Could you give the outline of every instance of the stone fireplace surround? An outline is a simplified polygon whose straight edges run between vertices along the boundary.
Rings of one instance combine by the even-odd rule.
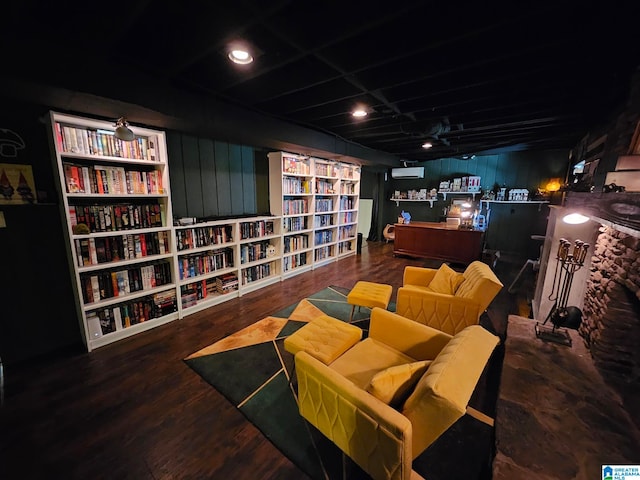
[[[605,377],[624,383],[637,383],[640,379],[640,237],[630,235],[610,226],[599,227],[599,234],[594,247],[589,277],[587,281],[583,310],[583,321],[578,331],[589,348],[595,364]]]

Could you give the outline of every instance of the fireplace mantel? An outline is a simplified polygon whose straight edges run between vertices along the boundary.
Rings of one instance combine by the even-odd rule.
[[[640,192],[597,193],[567,192],[564,204],[565,209],[578,210],[583,214],[595,221],[623,232],[636,237],[640,236]]]

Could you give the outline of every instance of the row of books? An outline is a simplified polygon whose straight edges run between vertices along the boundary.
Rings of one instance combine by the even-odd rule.
[[[241,263],[244,264],[260,260],[275,255],[276,251],[274,246],[267,241],[258,242],[241,245],[240,252]]]
[[[310,161],[309,159],[299,159],[295,157],[283,156],[283,172],[301,175],[310,175],[311,172]]]
[[[333,215],[328,215],[324,214],[326,215],[316,215],[314,218],[314,228],[331,226],[334,224]]]
[[[348,252],[353,250],[353,242],[340,242],[338,245],[338,253],[341,254]]]
[[[300,234],[298,235],[294,235],[288,236],[284,238],[284,253],[288,253],[294,251],[304,249],[309,247],[309,235],[305,234]]]
[[[340,240],[354,238],[356,233],[356,229],[354,225],[351,225],[347,226],[343,226],[339,227],[338,232],[339,241]]]
[[[181,256],[178,261],[179,277],[181,279],[190,278],[234,266],[234,252],[232,248],[213,250],[191,255]]]
[[[340,210],[351,210],[355,209],[356,201],[353,197],[347,197],[344,196],[340,197]]]
[[[333,194],[335,193],[334,188],[334,183],[329,181],[323,180],[316,180],[316,194]]]
[[[183,308],[187,308],[196,305],[199,300],[203,300],[212,295],[224,295],[238,290],[239,284],[238,278],[234,273],[229,273],[217,277],[205,279],[185,285],[181,286],[181,303]]]
[[[177,229],[176,232],[177,247],[178,251],[213,245],[233,242],[233,225],[220,225],[218,226],[209,226],[195,227],[187,229]]]
[[[344,183],[344,182],[340,184],[340,194],[347,195],[354,195],[356,194],[355,189],[355,184],[351,183]]]
[[[356,177],[354,173],[354,169],[351,167],[342,166],[344,167],[341,167],[341,178],[344,179],[352,180],[356,180]]]
[[[331,243],[333,240],[333,230],[322,230],[324,231],[319,231],[314,233],[315,246],[316,245],[321,245],[327,243]]]
[[[270,262],[268,263],[254,266],[242,270],[242,281],[243,285],[263,279],[268,277],[277,273],[277,268],[275,262]]]
[[[300,231],[308,229],[308,217],[288,217],[283,219],[283,228],[284,232],[293,232]]]
[[[100,232],[119,231],[146,228],[162,227],[164,223],[164,207],[157,203],[134,204],[130,203],[115,204],[69,205],[69,212],[70,222],[72,227],[82,224],[86,225],[91,233]]]
[[[332,164],[328,164],[316,162],[315,167],[315,171],[316,175],[328,177],[337,177],[338,172],[336,167]]]
[[[77,264],[81,267],[125,260],[138,259],[153,255],[161,255],[170,252],[170,244],[169,231],[156,232],[105,237],[75,239]]]
[[[343,223],[341,224],[356,222],[357,217],[357,213],[355,212],[344,212],[340,214],[340,223]]]
[[[295,268],[307,265],[307,252],[302,252],[297,254],[296,254],[283,258],[283,270],[286,272],[294,269]]]
[[[102,194],[115,194],[119,195],[136,194],[163,194],[164,190],[161,172],[157,170],[145,171],[113,166],[101,166],[97,165],[87,166],[70,163],[63,163],[63,169],[65,178],[67,193]]]
[[[85,155],[110,156],[142,160],[158,161],[158,136],[142,137],[137,137],[132,141],[126,142],[115,137],[114,132],[103,130],[80,128],[56,122],[56,133],[59,150],[66,153],[75,153]]]
[[[171,268],[169,263],[164,262],[146,265],[132,266],[116,271],[103,271],[81,275],[82,291],[85,305],[111,298],[117,297],[171,283]]]
[[[240,235],[241,239],[257,238],[266,236],[274,234],[274,220],[260,220],[253,222],[243,222],[239,224],[240,231]]]
[[[294,215],[298,214],[309,213],[309,204],[308,199],[286,199],[286,197],[283,201],[283,215]]]
[[[314,251],[314,261],[318,261],[333,257],[335,256],[334,251],[334,245],[329,245],[331,246],[325,246],[318,248],[317,247]]]
[[[124,329],[140,323],[164,316],[177,311],[177,304],[175,291],[167,290],[169,291],[157,293],[153,295],[130,301],[115,306],[88,312],[87,317],[87,321],[93,338],[99,338],[100,336]]]
[[[327,199],[317,198],[316,201],[316,209],[315,207],[316,212],[330,212],[334,210],[333,204],[333,200],[331,199]]]
[[[283,193],[291,195],[292,194],[311,194],[311,182],[308,180],[292,177],[283,177]]]

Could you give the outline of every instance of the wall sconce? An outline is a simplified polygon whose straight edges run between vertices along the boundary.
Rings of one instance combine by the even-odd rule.
[[[115,137],[123,141],[132,141],[135,139],[135,135],[132,130],[128,128],[128,123],[124,117],[120,117],[117,121],[115,125],[115,134],[114,132]]]
[[[574,225],[578,224],[582,224],[585,223],[590,220],[590,218],[581,214],[582,213],[574,212],[569,214],[568,214],[563,217],[562,220],[565,223]]]

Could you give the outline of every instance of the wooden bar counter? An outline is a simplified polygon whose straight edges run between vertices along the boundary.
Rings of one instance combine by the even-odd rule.
[[[444,223],[426,222],[417,222],[413,221],[409,224],[395,224],[394,255],[404,255],[449,261],[455,263],[468,264],[481,258],[483,246],[484,231],[476,230],[459,229],[455,227],[448,226]]]

